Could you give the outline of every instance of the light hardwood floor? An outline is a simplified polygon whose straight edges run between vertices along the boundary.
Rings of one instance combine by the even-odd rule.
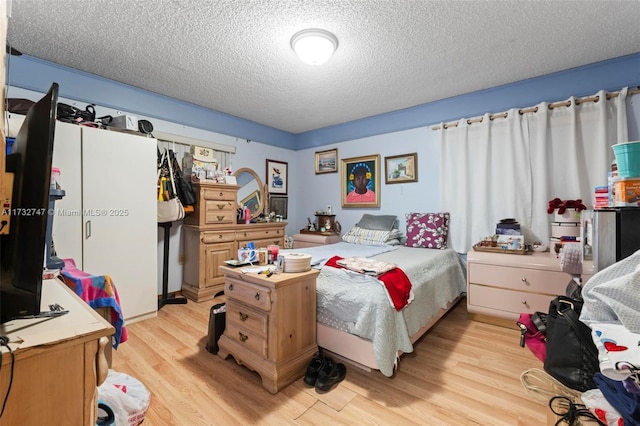
[[[262,388],[259,376],[229,358],[224,360],[205,351],[210,302],[163,306],[156,318],[128,325],[129,340],[121,345],[113,356],[113,368],[141,380],[151,392],[151,403],[144,425],[314,425],[362,424],[391,425],[484,425],[532,426],[546,424],[548,407],[531,399],[520,383],[520,373],[529,368],[541,368],[541,364],[528,350],[519,347],[519,331],[515,328],[506,328],[468,320],[465,298],[415,345],[414,352],[402,355],[398,370],[391,379],[376,371],[368,372],[347,364],[347,378],[327,394],[317,394],[314,388],[306,387],[300,379],[274,396]]]

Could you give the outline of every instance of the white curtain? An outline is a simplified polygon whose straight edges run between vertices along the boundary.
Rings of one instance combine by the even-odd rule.
[[[451,214],[448,246],[459,252],[465,252],[484,237],[494,234],[496,224],[503,218],[515,218],[520,224],[527,243],[535,241],[549,242],[551,217],[547,212],[548,201],[556,197],[563,199],[581,199],[589,209],[593,204],[594,186],[607,185],[607,172],[614,157],[611,145],[628,141],[626,109],[626,87],[614,98],[606,101],[606,92],[600,90],[598,102],[584,102],[578,105],[572,97],[570,107],[557,107],[550,109],[547,103],[537,104],[537,112],[520,114],[517,109],[507,110],[507,117],[493,120],[485,113],[480,123],[468,124],[466,119],[460,120],[457,127],[440,128],[441,178],[442,209]]]

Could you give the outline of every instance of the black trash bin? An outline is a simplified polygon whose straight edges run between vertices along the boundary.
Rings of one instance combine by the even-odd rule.
[[[217,354],[219,349],[218,345],[218,341],[224,331],[226,322],[226,304],[224,303],[218,303],[212,306],[210,310],[210,316],[208,330],[208,335],[206,347],[206,350],[213,354]],[[224,292],[218,292],[214,297],[214,298],[224,294]]]

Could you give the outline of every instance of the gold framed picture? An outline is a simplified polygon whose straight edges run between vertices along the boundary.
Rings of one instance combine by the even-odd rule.
[[[315,153],[315,174],[334,173],[338,171],[337,167],[338,149],[337,148],[329,150],[321,151]]]
[[[380,176],[379,169],[380,155],[365,156],[342,159],[341,166],[342,173],[341,180],[341,204],[343,208],[380,207]]]
[[[385,157],[385,183],[390,184],[414,182],[417,182],[418,178],[417,171],[417,153],[410,153],[412,154],[407,154]]]
[[[248,207],[250,211],[252,216],[256,215],[260,213],[260,208],[259,191],[255,190],[247,196],[241,200],[241,205]]]

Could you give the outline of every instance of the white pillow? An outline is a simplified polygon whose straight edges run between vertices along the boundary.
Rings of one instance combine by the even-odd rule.
[[[342,236],[342,240],[346,242],[363,245],[397,245],[401,244],[400,238],[402,237],[402,233],[397,228],[390,231],[365,229],[355,226]]]

